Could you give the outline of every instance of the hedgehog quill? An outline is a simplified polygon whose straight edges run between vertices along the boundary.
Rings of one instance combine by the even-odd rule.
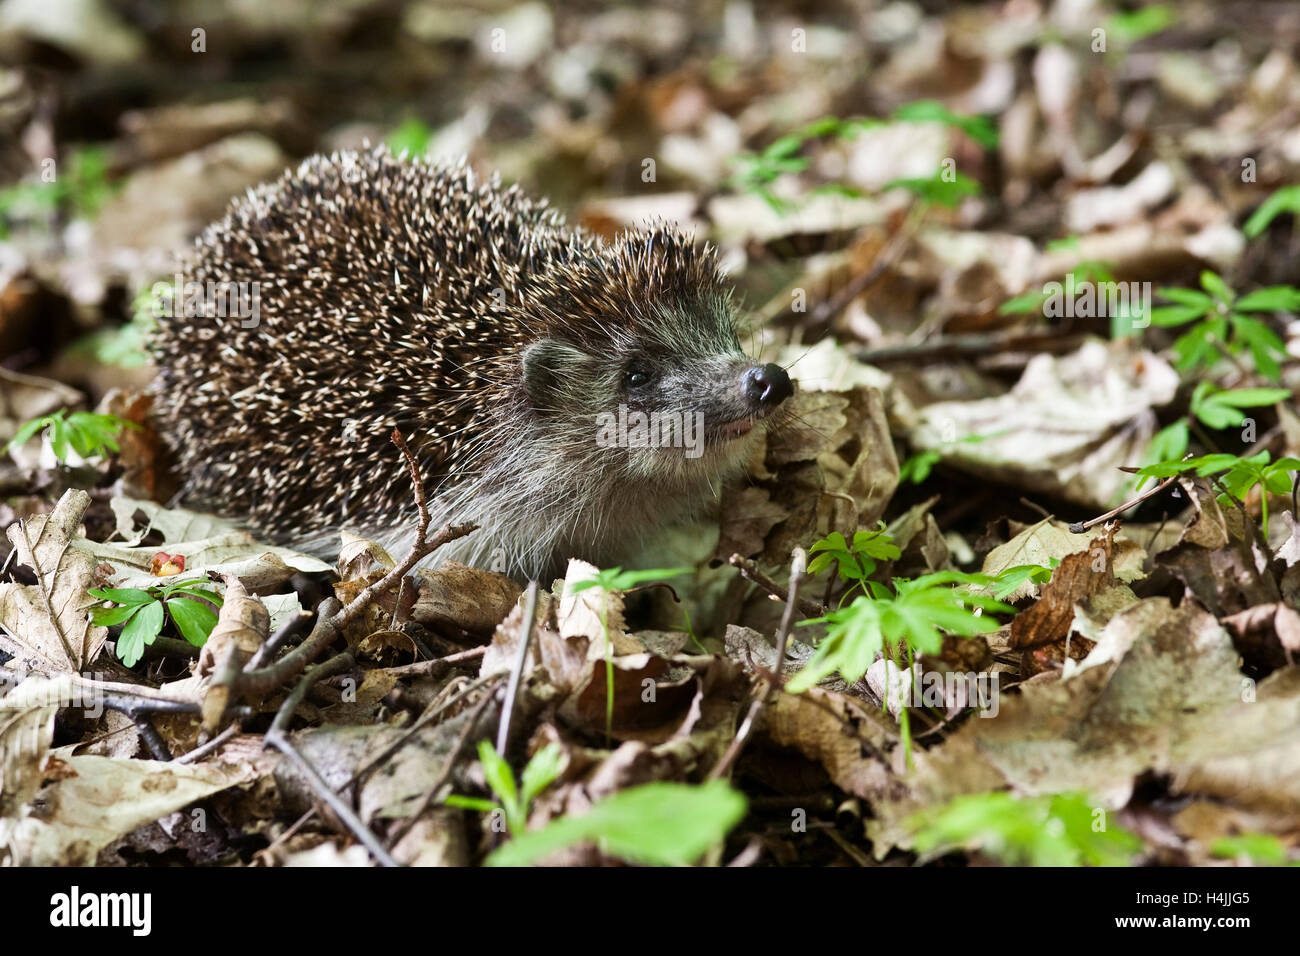
[[[400,555],[414,536],[416,512],[407,468],[388,440],[394,426],[405,434],[425,477],[433,522],[475,523],[480,529],[435,555],[534,578],[558,573],[570,556],[611,564],[654,528],[698,514],[744,468],[756,434],[794,391],[783,368],[750,360],[741,349],[732,298],[712,251],[663,226],[605,241],[568,225],[547,204],[460,166],[401,160],[383,149],[313,157],[272,183],[251,191],[201,234],[183,266],[184,277],[204,287],[255,289],[256,320],[227,316],[209,300],[162,318],[152,344],[159,372],[153,388],[156,419],[185,479],[185,501],[242,519],[255,531],[321,554],[336,553],[340,528],[368,536]]]

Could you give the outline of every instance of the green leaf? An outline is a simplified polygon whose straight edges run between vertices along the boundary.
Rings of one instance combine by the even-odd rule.
[[[1291,391],[1286,388],[1249,388],[1218,392],[1214,395],[1214,401],[1220,404],[1228,405],[1239,408],[1255,407],[1271,405],[1291,397]]]
[[[531,804],[533,798],[559,777],[566,760],[562,749],[557,743],[551,743],[541,749],[531,758],[521,774],[521,788],[522,802],[526,809]]]
[[[479,742],[478,751],[485,778],[489,786],[506,807],[508,813],[511,806],[517,802],[518,796],[513,772],[504,758],[499,755],[490,741],[485,740]]]
[[[453,794],[445,797],[444,804],[451,806],[463,808],[485,813],[489,813],[503,809],[497,803],[481,798]]]
[[[1264,376],[1275,381],[1280,378],[1280,365],[1276,357],[1285,355],[1285,345],[1277,334],[1261,321],[1234,313],[1230,318],[1234,332],[1246,345],[1251,354],[1257,369]]]
[[[900,467],[899,482],[906,483],[921,484],[929,477],[935,464],[941,460],[941,453],[936,450],[925,450],[907,458]]]
[[[9,442],[7,447],[11,449],[19,447],[27,442],[35,433],[48,425],[49,417],[41,417],[32,420],[21,426]]]
[[[161,602],[155,601],[139,608],[137,613],[124,626],[116,644],[117,654],[127,667],[132,667],[140,660],[145,646],[152,644],[161,631],[164,620],[164,610]]]
[[[1101,816],[1105,826],[1099,830],[1096,825],[1098,808],[1094,808],[1080,793],[1018,799],[1003,791],[959,796],[945,805],[912,817],[909,822],[915,833],[915,847],[924,854],[962,849],[979,852],[1004,864],[1040,866],[1129,865],[1143,844],[1136,835]]]
[[[1001,305],[998,310],[998,315],[1027,314],[1033,314],[1041,311],[1044,303],[1051,298],[1050,294],[1040,291],[1032,291],[1008,300]]]
[[[1259,833],[1244,833],[1237,836],[1220,838],[1213,842],[1210,849],[1213,857],[1230,859],[1245,857],[1258,864],[1273,866],[1287,865],[1288,859],[1287,852],[1281,840],[1274,835]]]
[[[1170,460],[1179,460],[1186,453],[1189,441],[1189,427],[1186,419],[1180,419],[1161,430],[1152,438],[1146,453],[1146,459],[1151,463]],[[1138,484],[1139,491],[1144,482]]]
[[[1206,310],[1193,306],[1176,305],[1172,306],[1153,307],[1150,313],[1150,323],[1155,326],[1164,327],[1175,327],[1195,320],[1203,316]]]
[[[138,612],[143,605],[120,605],[109,607],[99,606],[90,610],[92,623],[99,626],[111,626],[125,622]]]
[[[425,153],[434,134],[430,126],[418,118],[408,118],[388,135],[385,142],[393,152],[399,154],[404,152],[411,156],[419,156]]]
[[[1180,305],[1198,309],[1200,315],[1213,308],[1215,304],[1213,298],[1201,291],[1178,287],[1156,289],[1156,294],[1162,298]]]
[[[1279,285],[1257,289],[1247,294],[1234,303],[1234,308],[1239,311],[1251,312],[1256,311],[1272,312],[1276,311],[1293,312],[1300,310],[1300,291],[1290,286]]]
[[[105,588],[103,589],[91,589],[86,592],[92,596],[121,604],[145,604],[157,600],[148,590],[132,588]]]
[[[893,113],[893,119],[908,122],[938,122],[961,130],[975,142],[986,149],[995,149],[998,143],[998,129],[988,117],[975,115],[967,116],[956,114],[935,100],[918,100],[900,106]]]
[[[1226,304],[1231,304],[1235,298],[1235,292],[1215,273],[1209,270],[1203,270],[1200,275],[1200,281],[1203,288],[1217,299]]]
[[[1243,228],[1244,233],[1251,239],[1258,237],[1279,214],[1300,212],[1300,184],[1280,188],[1266,199],[1248,219]]]
[[[1151,4],[1132,11],[1121,11],[1113,14],[1106,20],[1106,29],[1115,35],[1122,44],[1131,45],[1146,37],[1163,31],[1172,25],[1177,19],[1175,11],[1169,4]]]
[[[177,596],[167,601],[166,605],[177,628],[185,639],[194,646],[200,647],[204,646],[218,620],[218,614],[206,604],[185,596]]]
[[[635,863],[651,865],[688,865],[700,857],[711,847],[720,842],[746,812],[746,799],[720,779],[698,786],[663,781],[625,789],[596,803],[583,815],[556,819],[540,830],[520,834],[487,857],[487,866],[527,866],[557,851],[590,840],[604,853]]]

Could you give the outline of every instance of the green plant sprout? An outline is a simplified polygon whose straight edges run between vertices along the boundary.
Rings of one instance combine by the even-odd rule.
[[[606,680],[607,688],[606,711],[606,739],[611,739],[614,701],[613,658],[613,649],[608,627],[608,604],[611,593],[615,591],[626,591],[642,583],[664,579],[691,572],[690,568],[636,570],[624,571],[620,566],[599,571],[595,577],[574,582],[568,588],[568,594],[576,594],[594,587],[602,590],[601,622],[605,647]]]
[[[885,126],[891,122],[938,122],[960,130],[985,149],[996,148],[998,140],[997,128],[988,117],[958,115],[936,101],[922,100],[902,105],[888,119],[823,117],[777,139],[758,153],[743,153],[732,159],[734,170],[726,181],[726,186],[735,191],[757,194],[777,212],[787,212],[792,204],[774,194],[770,187],[780,176],[802,172],[810,166],[810,159],[799,154],[809,142],[821,139],[850,139],[867,130]],[[896,180],[884,188],[907,188],[924,199],[951,207],[966,195],[978,194],[979,186],[974,180],[958,174],[951,181],[937,173],[932,179]],[[812,193],[832,193],[854,197],[864,195],[861,191],[844,184],[823,184],[813,189]]]
[[[992,576],[945,570],[911,579],[894,578],[892,595],[883,585],[855,598],[852,603],[820,617],[801,621],[800,626],[826,625],[826,634],[802,670],[793,676],[785,688],[789,693],[801,693],[836,671],[850,685],[861,679],[880,653],[899,669],[913,675],[916,654],[937,654],[943,646],[943,632],[969,637],[996,630],[1000,624],[985,612],[1015,613],[1012,607],[987,594],[979,593],[964,585],[992,586],[998,579]],[[908,707],[899,710],[900,731],[908,762],[911,766],[911,739]]]
[[[914,832],[914,849],[923,854],[937,854],[959,849],[976,852],[1007,865],[1052,866],[1129,866],[1142,847],[1142,841],[1132,832],[1118,825],[1106,826],[1104,812],[1094,808],[1082,794],[1066,793],[1019,799],[1004,791],[959,796],[943,806],[914,816],[908,821]]]
[[[901,555],[891,536],[886,533],[884,523],[879,521],[876,531],[858,531],[854,533],[851,547],[841,533],[833,532],[812,545],[809,550],[811,559],[807,570],[810,575],[817,574],[834,564],[840,581],[853,585],[841,597],[841,604],[855,588],[860,588],[866,594],[877,597],[886,597],[890,593],[885,585],[868,579],[876,572],[879,562],[897,560]]]
[[[1247,417],[1242,409],[1272,405],[1291,396],[1290,390],[1283,388],[1259,388],[1224,390],[1204,380],[1197,385],[1190,399],[1188,415],[1172,423],[1156,433],[1148,447],[1147,458],[1152,463],[1181,459],[1187,451],[1193,421],[1198,421],[1208,428],[1216,430],[1243,425]]]
[[[10,450],[22,445],[38,432],[47,429],[53,454],[61,462],[66,464],[72,451],[83,459],[98,458],[120,450],[117,439],[124,427],[139,430],[140,426],[114,415],[79,411],[68,413],[64,408],[53,413],[30,421],[21,426],[7,445]]]
[[[1249,238],[1254,239],[1261,235],[1276,217],[1285,213],[1295,214],[1300,213],[1300,185],[1291,185],[1279,189],[1269,196],[1249,217],[1243,227],[1244,234]]]
[[[941,448],[923,450],[909,457],[900,465],[899,476],[899,483],[909,482],[919,485],[928,479],[935,464],[942,460],[944,449],[960,444],[976,444],[1006,434],[1005,429],[994,433],[969,435],[950,441],[943,442]]]
[[[1184,288],[1164,288],[1157,290],[1157,295],[1173,304],[1153,309],[1150,318],[1152,326],[1177,327],[1194,323],[1173,344],[1177,368],[1183,371],[1211,367],[1220,356],[1232,359],[1244,351],[1249,352],[1259,373],[1272,381],[1280,379],[1279,358],[1286,356],[1284,341],[1257,314],[1300,311],[1300,291],[1290,286],[1265,287],[1239,297],[1217,274],[1207,270],[1201,273],[1200,280],[1203,291]]]
[[[206,579],[200,577],[146,588],[109,588],[88,590],[91,596],[106,602],[107,606],[91,608],[92,623],[102,626],[124,624],[116,645],[117,655],[127,667],[134,666],[141,659],[145,647],[152,644],[162,631],[165,616],[169,616],[179,633],[193,646],[203,647],[219,617],[213,606],[220,608],[223,602],[220,594],[210,588]]]
[[[147,364],[150,360],[147,345],[156,327],[152,284],[139,291],[132,303],[132,318],[120,327],[102,328],[89,333],[77,341],[73,347],[79,351],[92,355],[97,362],[124,368],[136,368]]]
[[[1212,843],[1210,850],[1212,856],[1223,859],[1239,859],[1244,858],[1257,865],[1274,866],[1300,866],[1300,861],[1290,861],[1286,848],[1277,836],[1263,833],[1244,833],[1235,836],[1220,838]]]
[[[1065,275],[1064,282],[1067,287],[1079,288],[1089,284],[1099,286],[1117,281],[1112,271],[1112,263],[1105,260],[1080,259]],[[1058,293],[1041,290],[1034,290],[1009,299],[1000,306],[997,312],[1001,315],[1030,314],[1042,312],[1045,304]],[[1126,295],[1114,313],[1109,316],[1111,338],[1116,339],[1135,334],[1138,328],[1135,322],[1143,313],[1134,310]],[[1046,248],[1048,252],[1079,249],[1078,237],[1067,237],[1047,243]]]
[[[393,153],[400,155],[404,153],[411,156],[419,156],[425,153],[434,135],[434,131],[428,124],[417,118],[412,117],[405,120],[386,136],[386,144]]]
[[[992,587],[993,596],[999,601],[1003,601],[1026,581],[1031,581],[1037,584],[1043,584],[1050,580],[1052,573],[1060,564],[1060,558],[1050,557],[1048,566],[1029,564],[1009,567],[995,575]]]
[[[1163,479],[1177,475],[1193,475],[1212,478],[1222,493],[1219,497],[1220,503],[1229,503],[1233,500],[1243,502],[1251,490],[1258,485],[1261,489],[1261,523],[1264,540],[1268,538],[1268,494],[1289,495],[1294,488],[1296,471],[1300,468],[1300,459],[1285,457],[1271,463],[1269,451],[1263,450],[1249,458],[1220,453],[1175,461],[1163,461],[1144,467],[1137,472],[1139,490],[1147,478]]]
[[[508,830],[513,836],[526,832],[527,817],[533,799],[556,779],[562,771],[565,759],[562,749],[557,743],[551,743],[536,752],[525,766],[517,786],[513,771],[490,741],[484,740],[478,744],[478,753],[487,784],[498,799],[498,803],[474,797],[452,795],[446,798],[445,804],[488,813],[500,810],[504,815]]]
[[[557,851],[588,841],[594,842],[602,853],[642,865],[688,866],[725,838],[726,834],[746,815],[746,799],[723,780],[714,780],[698,786],[669,782],[656,782],[628,788],[596,802],[585,814],[558,818],[540,829],[516,835],[486,858],[487,866],[527,866]]]
[[[0,191],[0,238],[7,237],[10,225],[20,218],[49,217],[62,208],[70,208],[75,214],[85,218],[92,218],[111,196],[115,188],[108,180],[108,154],[102,147],[83,147],[70,151],[64,163],[67,171],[48,182],[22,182]]]
[[[1147,37],[1164,31],[1174,24],[1177,18],[1174,8],[1167,4],[1151,4],[1132,11],[1118,11],[1110,15],[1105,22],[1105,28],[1108,33],[1114,34],[1122,45],[1131,45]]]
[[[966,197],[981,194],[981,188],[976,180],[957,172],[949,174],[942,168],[929,177],[901,178],[886,183],[881,189],[888,190],[898,188],[906,190],[928,205],[939,205],[949,209],[954,208]]]

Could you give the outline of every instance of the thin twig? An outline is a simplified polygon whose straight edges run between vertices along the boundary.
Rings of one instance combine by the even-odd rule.
[[[533,629],[538,597],[538,584],[535,580],[529,582],[523,614],[523,631],[519,649],[508,682],[498,734],[496,748],[498,753],[504,757],[508,743],[512,716],[526,660]]]
[[[400,678],[414,676],[427,676],[456,664],[482,657],[488,649],[489,645],[484,645],[442,657],[413,663],[380,669],[386,674]]]
[[[178,757],[174,758],[173,762],[180,764],[190,764],[202,759],[218,749],[239,731],[241,725],[235,720],[221,732],[206,743],[194,748]]]
[[[764,684],[763,690],[752,702],[746,716],[724,756],[709,774],[709,779],[718,779],[728,772],[746,743],[767,700],[780,677],[784,662],[789,635],[793,624],[794,611],[798,603],[798,591],[807,562],[806,554],[802,548],[794,548],[786,605],[778,631],[775,663]]]
[[[470,524],[454,525],[446,524],[430,539],[426,540],[430,517],[425,499],[424,486],[417,463],[400,432],[394,428],[392,439],[406,459],[414,487],[419,517],[415,538],[406,557],[379,580],[364,589],[340,611],[331,614],[325,609],[331,599],[322,602],[315,627],[305,641],[274,664],[260,669],[244,671],[236,683],[239,697],[250,696],[263,697],[301,673],[305,667],[339,636],[348,624],[360,617],[375,598],[401,580],[422,559],[445,544],[471,533],[478,526]]]
[[[149,751],[154,760],[168,762],[174,759],[166,743],[147,715],[136,711],[130,715],[144,744]]]
[[[785,600],[785,595],[774,581],[758,568],[757,563],[737,553],[730,556],[729,563],[740,571],[743,577],[762,588],[770,595],[778,599]],[[826,613],[825,607],[815,602],[800,598],[798,605],[800,612],[804,615],[810,617],[818,617]]]
[[[830,321],[859,295],[876,282],[900,255],[919,224],[924,211],[924,203],[914,203],[909,207],[903,226],[894,232],[869,269],[852,280],[836,294],[818,304],[809,316],[808,326],[815,327]]]
[[[1101,515],[1084,522],[1078,522],[1070,524],[1068,529],[1071,533],[1080,534],[1099,524],[1106,522],[1152,497],[1162,491],[1178,479],[1181,475],[1174,475],[1166,478],[1158,484],[1117,507]]]
[[[298,614],[294,615],[279,628],[276,633],[261,645],[246,665],[245,670],[253,671],[262,667],[286,642],[306,629],[315,616],[311,612],[300,610]]]
[[[391,867],[399,866],[375,836],[346,803],[335,792],[319,773],[299,752],[285,734],[273,728],[264,737],[266,744],[275,748],[285,755],[304,776],[315,792],[330,808],[338,818],[382,866]]]
[[[349,670],[356,664],[351,654],[344,652],[322,663],[304,674],[295,688],[280,707],[268,733],[285,733],[294,714],[302,702],[311,686],[323,678]]]
[[[495,698],[495,687],[489,687],[481,699],[470,712],[467,720],[446,758],[439,774],[424,792],[414,811],[398,824],[390,834],[388,840],[389,847],[394,847],[409,831],[428,808],[439,791],[450,777],[456,761],[471,737],[476,731],[480,718],[487,706]],[[500,678],[498,673],[494,678]]]

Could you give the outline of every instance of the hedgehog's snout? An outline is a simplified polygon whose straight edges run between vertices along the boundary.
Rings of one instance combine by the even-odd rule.
[[[741,386],[744,394],[753,409],[760,415],[766,415],[779,406],[794,393],[794,387],[785,370],[777,364],[770,363],[765,365],[749,368],[741,375]]]

